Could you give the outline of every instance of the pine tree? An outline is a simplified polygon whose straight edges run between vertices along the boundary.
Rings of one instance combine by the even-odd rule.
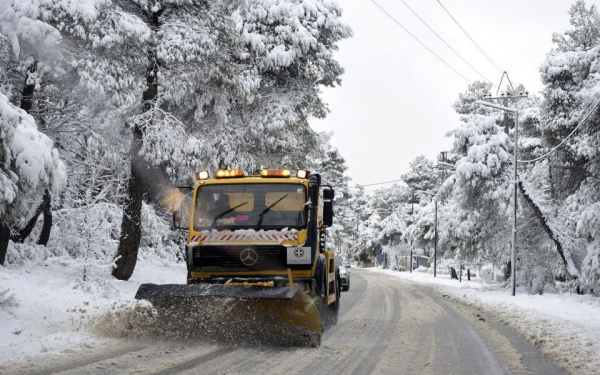
[[[44,190],[49,189],[56,192],[60,191],[66,183],[66,173],[64,165],[60,159],[52,141],[46,136],[38,131],[34,119],[24,111],[13,106],[4,94],[0,93],[0,157],[0,265],[4,264],[11,229],[29,209],[26,200],[29,194],[42,194]]]

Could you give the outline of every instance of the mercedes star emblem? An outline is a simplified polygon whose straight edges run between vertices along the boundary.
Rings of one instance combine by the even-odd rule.
[[[243,250],[240,254],[240,259],[243,264],[248,267],[250,267],[256,264],[258,260],[258,256],[255,250],[251,249],[252,248],[248,248]]]

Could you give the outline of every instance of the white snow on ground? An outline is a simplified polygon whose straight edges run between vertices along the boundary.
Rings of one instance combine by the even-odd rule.
[[[574,374],[600,374],[600,298],[587,295],[582,296],[569,293],[559,294],[529,295],[525,291],[517,290],[517,295],[512,297],[508,288],[484,285],[479,277],[468,282],[464,276],[461,284],[456,280],[451,280],[449,275],[438,275],[435,279],[432,274],[419,272],[400,272],[369,267],[368,271],[380,273],[415,283],[427,285],[440,294],[466,304],[480,309],[516,330],[538,347],[543,353],[562,369]]]
[[[0,362],[18,360],[30,355],[51,354],[71,351],[80,347],[93,345],[112,340],[107,338],[99,337],[92,332],[89,322],[90,318],[100,315],[109,310],[115,302],[132,301],[138,288],[141,283],[185,283],[186,269],[184,264],[157,265],[139,261],[132,278],[128,281],[120,281],[110,278],[93,288],[88,288],[86,292],[67,272],[64,266],[50,262],[16,268],[0,267],[0,286],[4,289],[8,288],[17,301],[18,306],[0,306]]]

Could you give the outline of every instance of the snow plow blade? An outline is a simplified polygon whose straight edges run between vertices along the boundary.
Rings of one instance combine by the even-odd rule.
[[[142,284],[136,294],[135,298],[149,301],[161,316],[168,321],[196,325],[205,332],[214,333],[221,339],[228,336],[255,338],[260,341],[302,343],[314,346],[319,346],[323,329],[321,316],[314,299],[304,292],[297,286],[264,287],[260,286],[235,286],[220,284],[168,284],[164,285]]]
[[[148,300],[172,298],[205,297],[226,297],[244,299],[280,299],[287,300],[291,299],[299,292],[300,288],[296,286],[288,287],[270,287],[248,286],[231,286],[220,284],[193,284],[189,285],[181,284],[165,284],[161,285],[153,284],[142,284],[136,294],[135,298]]]

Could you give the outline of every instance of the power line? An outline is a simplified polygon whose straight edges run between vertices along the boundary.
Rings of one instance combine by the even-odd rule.
[[[363,185],[359,185],[357,186],[366,187],[380,185],[392,183],[399,182],[403,182],[403,180],[393,180],[389,181],[383,182],[369,184]]]
[[[478,74],[491,84],[494,85],[489,79],[480,72],[464,58],[446,42],[443,38],[426,23],[408,4],[403,0],[400,1],[421,21],[436,37],[440,40],[455,54],[472,69]]]
[[[537,158],[529,160],[518,160],[519,163],[529,163],[538,161],[546,157],[555,151],[564,144],[567,140],[571,138],[576,131],[588,120],[592,113],[596,110],[600,103],[600,98],[593,107],[586,115],[583,119],[567,137],[558,145],[548,152],[541,156]]]
[[[406,32],[432,54],[440,60],[444,64],[462,78],[469,83],[472,82],[464,76],[455,69],[443,59],[428,47],[420,40],[407,29],[397,20],[389,13],[374,0],[371,0],[376,6],[392,20]]]
[[[465,34],[471,41],[480,51],[494,66],[500,73],[504,73],[504,70],[498,66],[490,56],[481,48],[469,34],[459,23],[452,15],[444,6],[440,1],[441,0],[437,0],[438,3],[446,12],[458,26]]]

